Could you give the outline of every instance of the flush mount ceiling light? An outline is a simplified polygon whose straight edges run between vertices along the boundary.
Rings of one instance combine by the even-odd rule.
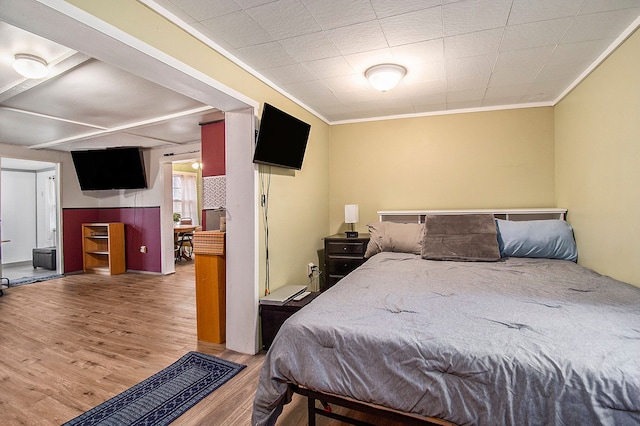
[[[16,54],[14,63],[13,64],[14,69],[20,74],[26,78],[37,79],[45,77],[48,71],[47,66],[47,62],[43,59],[37,56],[29,54]]]
[[[381,65],[376,65],[366,70],[365,76],[369,81],[373,88],[381,92],[385,92],[394,88],[406,74],[406,69],[400,65],[392,64],[379,64]]]

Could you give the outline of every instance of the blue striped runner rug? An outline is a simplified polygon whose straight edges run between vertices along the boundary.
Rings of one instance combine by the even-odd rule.
[[[246,366],[198,352],[189,352],[173,364],[143,381],[64,424],[64,426],[113,425],[167,425],[177,418],[209,394],[233,377]]]

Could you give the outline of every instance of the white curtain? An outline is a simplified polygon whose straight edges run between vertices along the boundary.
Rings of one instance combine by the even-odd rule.
[[[173,212],[180,214],[182,218],[192,218],[194,225],[199,225],[199,216],[197,198],[197,173],[173,172]]]

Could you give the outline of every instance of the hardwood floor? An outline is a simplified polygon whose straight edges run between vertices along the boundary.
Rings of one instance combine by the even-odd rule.
[[[175,274],[164,276],[144,274],[128,274],[109,276],[79,274],[8,289],[0,300],[0,425],[59,425],[147,378],[175,361],[188,351],[195,350],[247,365],[245,369],[174,422],[177,426],[196,425],[249,425],[253,399],[265,353],[249,356],[225,349],[223,345],[209,344],[197,341],[195,311],[195,290],[193,262],[180,262]],[[306,424],[306,400],[296,395],[278,420],[278,426]],[[338,425],[343,423],[327,419],[319,419],[317,425]]]
[[[208,424],[233,425],[250,423],[251,405],[264,355],[249,356],[226,350],[223,345],[208,344],[196,341],[195,296],[193,262],[182,262],[174,275],[127,274],[114,276],[87,275],[81,274],[8,289],[0,300],[0,425],[59,425],[159,371],[189,351],[196,350],[247,365],[243,371],[175,422],[182,425]]]

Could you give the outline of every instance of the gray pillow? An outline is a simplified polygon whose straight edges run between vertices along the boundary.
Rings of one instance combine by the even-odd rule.
[[[412,223],[378,222],[368,224],[370,238],[365,255],[365,259],[381,252],[401,252],[419,254],[421,253],[422,242],[424,230],[424,224]]]
[[[572,228],[566,221],[558,220],[508,221],[496,219],[501,257],[525,257],[559,259],[577,262],[577,249]]]
[[[500,259],[500,253],[497,238],[497,232],[493,214],[470,214],[468,215],[430,215],[426,217],[426,225],[421,255],[423,259],[436,260],[479,261],[496,261]]]

